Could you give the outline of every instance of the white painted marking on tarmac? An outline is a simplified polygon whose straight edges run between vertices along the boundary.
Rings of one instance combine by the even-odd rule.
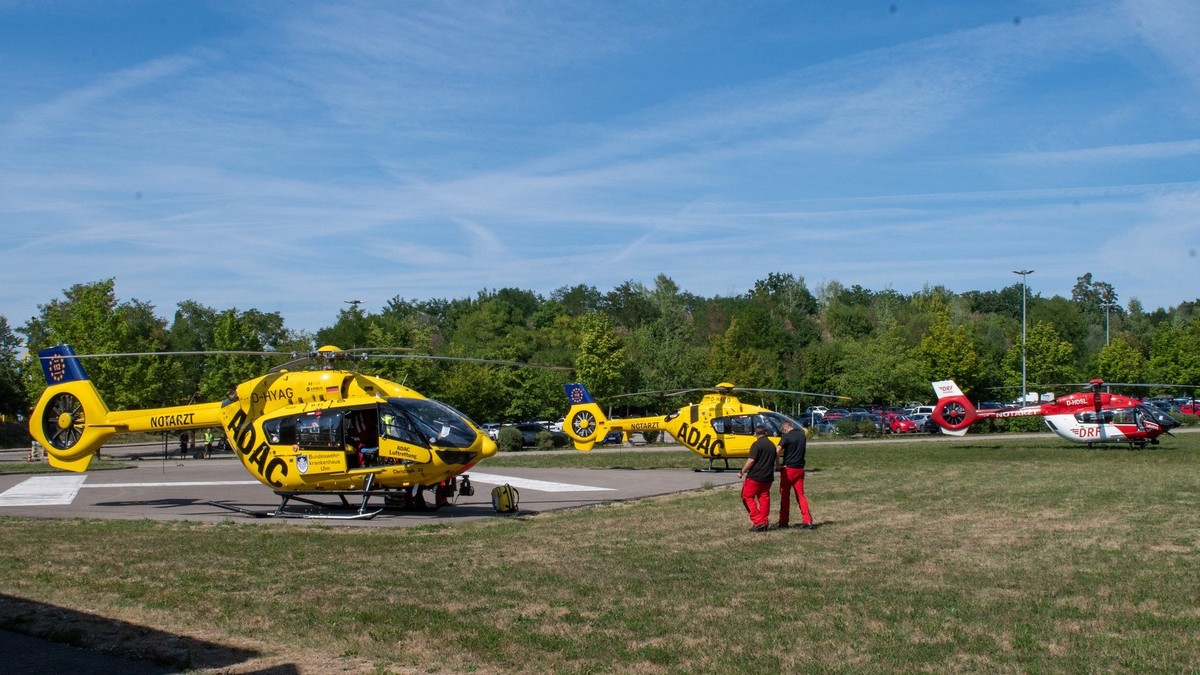
[[[499,485],[507,483],[517,488],[546,492],[578,492],[601,491],[615,491],[614,488],[578,485],[563,483],[521,478],[485,473],[468,472],[467,474],[472,481],[486,484]]]
[[[178,487],[217,486],[250,485],[262,485],[258,480],[241,480],[239,481],[196,481],[162,482],[122,483],[99,483],[83,485],[82,487],[91,489],[102,488],[133,488],[156,487]]]
[[[31,477],[0,494],[0,506],[33,506],[70,505],[86,479],[87,475],[73,475],[71,476],[43,476]]]

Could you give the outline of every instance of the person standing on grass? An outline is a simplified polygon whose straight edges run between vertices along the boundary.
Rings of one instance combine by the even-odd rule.
[[[752,531],[766,531],[769,525],[770,511],[770,492],[773,481],[776,456],[776,446],[766,437],[766,427],[759,425],[754,428],[756,439],[750,449],[748,458],[738,475],[745,479],[742,489],[741,496],[750,518]]]
[[[799,505],[802,521],[799,527],[803,529],[812,529],[813,521],[809,505],[804,492],[805,461],[806,449],[806,434],[788,420],[781,423],[783,434],[777,448],[777,453],[782,465],[780,469],[780,496],[781,500],[778,527],[788,529],[790,521],[790,493],[794,491]]]

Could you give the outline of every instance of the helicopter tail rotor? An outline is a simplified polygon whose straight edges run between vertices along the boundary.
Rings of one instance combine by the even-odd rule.
[[[577,383],[563,385],[569,402],[571,406],[566,415],[562,430],[572,439],[576,449],[582,451],[590,451],[606,434],[607,419],[584,385]]]
[[[976,410],[969,400],[952,380],[947,380],[932,383],[934,390],[938,397],[932,416],[945,435],[964,436],[968,427],[979,418]]]
[[[48,387],[37,402],[29,421],[30,433],[46,450],[50,464],[58,468],[78,472],[86,471],[92,456],[116,431],[115,427],[106,423],[108,410],[71,348],[65,344],[39,351]]]

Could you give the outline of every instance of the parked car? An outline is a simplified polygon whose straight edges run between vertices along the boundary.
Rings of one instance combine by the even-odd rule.
[[[550,434],[554,447],[564,447],[569,443],[569,439],[565,433],[552,431],[540,423],[536,422],[524,422],[513,425],[522,435],[522,446],[527,447],[536,445],[538,434],[544,432]]]
[[[1185,414],[1196,415],[1200,415],[1200,403],[1187,402],[1179,406],[1179,412]]]
[[[601,444],[619,444],[623,443],[623,434],[619,431],[611,431],[601,440]]]
[[[823,418],[828,421],[832,421],[843,418],[851,412],[847,409],[841,408],[833,408],[828,410],[824,413]]]
[[[813,418],[807,417],[799,421],[801,425],[809,429],[812,435],[820,434],[825,435],[834,435],[838,433],[837,427],[835,423],[831,421],[827,421],[819,417]]]
[[[918,405],[908,408],[908,410],[910,415],[915,414],[920,414],[931,415],[934,411],[934,405]]]
[[[931,413],[912,413],[909,416],[917,427],[917,431],[931,434],[940,433],[940,427],[936,424]]]
[[[885,431],[892,433],[916,433],[918,430],[916,423],[906,415],[888,414],[883,417],[886,424]]]
[[[497,440],[501,424],[493,422],[489,422],[482,425],[482,429],[488,436],[491,440]]]
[[[876,433],[883,434],[885,429],[885,424],[882,417],[864,411],[862,412],[851,412],[840,420],[849,420],[858,423],[858,422],[869,421],[874,425]]]
[[[814,406],[809,406],[803,411],[802,416],[808,418],[822,418],[829,408],[825,406],[818,405]]]

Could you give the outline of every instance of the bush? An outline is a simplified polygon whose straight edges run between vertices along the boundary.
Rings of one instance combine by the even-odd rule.
[[[538,431],[535,436],[535,450],[552,450],[555,446],[555,440],[553,435],[548,431]]]
[[[655,443],[658,439],[660,431],[656,430],[641,431],[643,438],[647,444],[651,444]]]
[[[857,432],[857,421],[846,419],[840,419],[835,421],[834,425],[837,431],[837,434],[846,437],[853,437]]]
[[[523,447],[523,437],[520,431],[513,427],[502,427],[498,433],[497,443],[499,451],[520,451]]]

